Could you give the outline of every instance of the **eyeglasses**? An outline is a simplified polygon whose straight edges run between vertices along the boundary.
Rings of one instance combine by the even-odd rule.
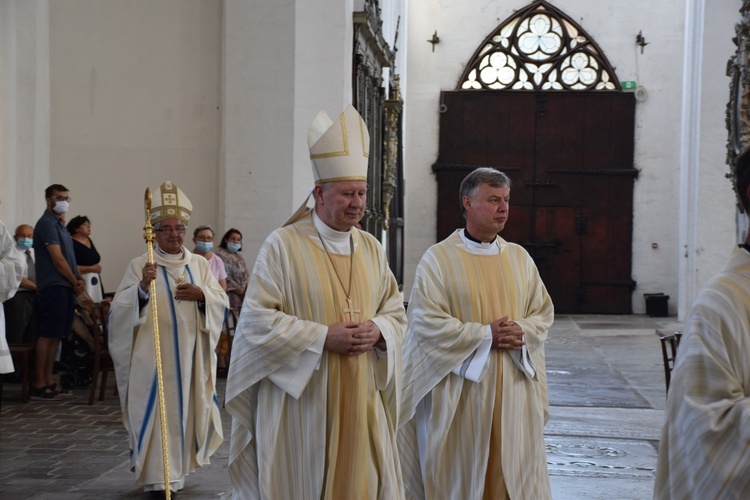
[[[166,234],[185,234],[187,228],[183,227],[175,227],[177,228],[170,227],[166,227],[155,231],[159,233]]]
[[[57,195],[59,196],[54,196],[50,197],[51,200],[56,201],[64,201],[69,202],[73,199],[71,197],[67,196],[63,196]]]
[[[210,242],[214,241],[214,237],[212,236],[197,236],[195,239],[199,241]]]

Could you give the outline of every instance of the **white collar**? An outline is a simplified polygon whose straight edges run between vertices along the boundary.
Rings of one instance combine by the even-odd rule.
[[[314,210],[312,215],[315,227],[321,238],[325,240],[325,243],[332,252],[332,253],[339,254],[348,255],[352,252],[350,240],[352,234],[352,230],[346,231],[344,232],[336,230],[330,227],[322,221]]]
[[[467,238],[463,229],[459,230],[459,235],[461,239],[466,246],[470,253],[478,255],[497,255],[502,251],[499,243],[499,237],[497,237],[491,242],[484,242],[480,243]]]
[[[170,254],[166,252],[157,245],[155,246],[161,257],[167,260],[179,260],[183,259],[183,252],[181,248],[180,253],[176,254]]]

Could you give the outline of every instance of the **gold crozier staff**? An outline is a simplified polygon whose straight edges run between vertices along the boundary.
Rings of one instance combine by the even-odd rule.
[[[169,472],[169,456],[164,394],[162,367],[156,293],[156,280],[151,280],[150,285],[150,291],[153,327],[154,335],[154,346],[157,372],[158,394],[160,414],[160,421],[164,471],[165,487],[165,495],[167,500],[171,500],[171,494]],[[151,188],[147,188],[145,195],[145,216],[144,237],[147,246],[148,262],[154,264],[153,251],[153,244],[155,240],[155,235],[153,227],[150,220],[150,215],[152,200]]]

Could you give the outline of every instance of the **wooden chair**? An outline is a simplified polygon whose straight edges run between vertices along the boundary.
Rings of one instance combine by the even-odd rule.
[[[677,352],[682,334],[681,332],[675,332],[670,334],[660,336],[661,347],[662,351],[665,375],[666,392],[668,393],[671,380],[671,374],[674,367]]]
[[[217,350],[217,357],[225,366],[219,367],[217,363],[217,377],[227,377],[231,359],[231,352],[234,334],[237,323],[237,314],[230,308],[226,315]]]
[[[9,348],[13,363],[17,370],[21,372],[22,396],[22,402],[25,403],[29,401],[30,395],[30,384],[33,379],[33,367],[35,363],[35,348],[36,344],[10,344]]]
[[[94,338],[94,362],[90,392],[88,404],[93,405],[97,387],[98,384],[100,388],[98,401],[103,401],[107,386],[108,374],[114,371],[114,365],[108,347],[108,316],[110,305],[108,302],[97,303],[93,308],[93,324],[91,327],[92,335]],[[101,374],[101,383],[99,381]]]

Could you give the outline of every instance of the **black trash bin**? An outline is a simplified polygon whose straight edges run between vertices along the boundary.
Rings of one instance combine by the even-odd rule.
[[[644,296],[646,303],[646,312],[651,317],[668,317],[668,306],[669,296],[662,293],[645,293]]]

